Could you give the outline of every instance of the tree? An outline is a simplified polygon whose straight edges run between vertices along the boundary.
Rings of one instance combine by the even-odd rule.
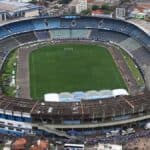
[[[73,0],[60,0],[59,2],[62,4],[67,4]]]
[[[79,14],[84,15],[90,15],[91,14],[91,10],[89,9],[85,10],[84,10]]]
[[[93,5],[92,8],[92,10],[98,10],[99,8],[99,6],[97,5]]]
[[[106,10],[110,10],[110,7],[108,3],[106,3],[102,5],[101,8],[101,9]]]

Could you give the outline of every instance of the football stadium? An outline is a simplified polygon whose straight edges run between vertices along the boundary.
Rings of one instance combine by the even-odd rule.
[[[91,135],[97,133],[105,134],[113,130],[120,130],[125,127],[139,126],[144,126],[149,122],[150,116],[150,48],[150,38],[148,34],[140,28],[133,24],[125,21],[107,18],[80,16],[61,16],[57,17],[43,17],[21,20],[4,24],[0,26],[0,54],[1,84],[0,107],[0,133],[11,134],[18,136],[23,135],[34,134],[55,135],[69,138],[73,135],[76,136],[82,136]]]

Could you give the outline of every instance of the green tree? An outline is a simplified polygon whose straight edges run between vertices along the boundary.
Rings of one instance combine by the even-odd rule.
[[[81,11],[81,13],[79,14],[84,15],[90,15],[91,13],[91,11],[92,10],[89,9]]]
[[[108,3],[106,3],[102,5],[101,8],[101,9],[106,10],[110,10],[110,7]]]
[[[72,1],[70,0],[60,0],[59,3],[63,4],[67,4]]]
[[[97,5],[93,5],[92,8],[92,10],[98,10],[99,8],[99,6]]]

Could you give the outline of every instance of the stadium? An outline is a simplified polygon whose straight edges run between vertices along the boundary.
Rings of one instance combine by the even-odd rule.
[[[16,81],[19,86],[14,97],[6,96],[2,86],[0,98],[0,132],[5,133],[18,135],[31,134],[52,134],[66,137],[70,137],[71,130],[76,135],[84,135],[93,134],[99,131],[107,132],[115,128],[121,128],[124,126],[131,126],[135,123],[138,125],[144,125],[149,121],[150,115],[150,81],[149,77],[150,73],[150,38],[148,34],[140,28],[133,24],[124,21],[107,18],[76,16],[61,16],[59,17],[49,17],[37,18],[12,22],[0,26],[0,61],[1,73],[2,75],[6,64],[9,60],[10,55],[17,49],[16,53],[17,59],[17,75]],[[86,56],[85,62],[89,56],[96,59],[90,59],[87,67],[84,63],[82,69],[75,69],[75,73],[79,70],[84,72],[81,79],[77,81],[77,87],[71,87],[76,84],[74,83],[67,88],[67,84],[59,89],[52,89],[45,90],[46,85],[40,95],[34,94],[30,97],[29,93],[36,90],[38,94],[41,90],[35,88],[39,86],[33,84],[29,85],[28,75],[32,78],[31,82],[42,82],[43,80],[40,81],[41,75],[37,80],[31,71],[38,70],[38,72],[45,72],[44,68],[45,64],[38,64],[47,57],[41,55],[46,53],[52,62],[59,58],[58,62],[62,62],[58,66],[64,67],[69,61],[69,69],[71,65],[78,64],[77,68],[82,67],[81,63],[70,63],[77,60],[79,52],[81,56],[79,62]],[[101,88],[99,83],[96,87],[97,80],[91,82],[84,87],[83,84],[81,90],[79,84],[83,79],[87,80],[92,78],[96,80],[96,76],[91,76],[87,74],[90,69],[90,63],[95,65],[104,57],[106,61],[104,64],[109,63],[107,69],[108,73],[106,78],[112,87],[105,86],[105,83]],[[120,51],[115,49],[120,49],[132,58],[141,74],[144,82],[140,88],[135,79],[124,61]],[[49,92],[53,93],[50,102],[42,100],[41,96]],[[53,87],[57,85],[51,78],[50,82]],[[31,63],[37,56],[38,62]],[[54,72],[58,75],[62,73],[58,68],[59,72]],[[30,69],[27,67],[29,62],[30,59]],[[49,68],[54,70],[51,63]],[[32,67],[37,64],[36,70]],[[129,94],[122,90],[127,89]],[[84,52],[82,57],[80,51]],[[114,73],[110,68],[115,69]],[[51,57],[52,52],[55,57]],[[101,75],[96,72],[98,77]],[[61,77],[58,76],[54,81]],[[102,69],[104,67],[96,66]],[[115,79],[118,79],[118,85]],[[63,85],[69,82],[65,81]],[[122,94],[116,94],[121,91]],[[92,49],[92,54],[89,50]],[[61,61],[61,56],[64,57]],[[67,74],[72,73],[67,71]],[[119,88],[119,91],[114,90]],[[43,53],[39,55],[40,51]],[[100,69],[95,68],[96,71]],[[60,93],[59,95],[55,93]]]

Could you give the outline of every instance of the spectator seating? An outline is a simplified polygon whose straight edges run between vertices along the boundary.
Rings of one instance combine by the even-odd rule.
[[[23,44],[24,43],[32,42],[31,43],[37,40],[36,35],[35,37],[34,32],[27,32],[29,33],[24,33],[17,35],[13,36],[19,41],[19,43]]]
[[[70,35],[71,33],[70,38],[73,39],[88,39],[90,35],[91,31],[90,29],[82,29],[84,30],[80,29],[77,30],[75,29],[71,30],[70,31]]]
[[[42,30],[46,29],[46,25],[43,19],[35,19],[31,21],[33,22],[32,23],[36,31],[37,30]]]
[[[19,44],[16,39],[12,37],[9,37],[5,39],[0,41],[0,49],[1,51],[5,51],[16,48]]]
[[[16,39],[13,38],[13,37],[9,37],[5,39],[0,41],[0,68],[1,68],[4,61],[7,56],[11,50],[12,50],[19,46],[19,44]]]
[[[5,37],[10,36],[10,34],[8,30],[3,27],[0,27],[0,39],[4,38]]]
[[[44,20],[47,27],[51,29],[54,28],[60,28],[60,19],[55,18],[52,18]]]
[[[67,20],[61,19],[60,26],[62,28],[72,28],[70,27],[75,28],[97,28],[98,26],[97,20],[92,18],[85,18],[83,19],[69,20]]]
[[[17,22],[7,25],[6,26],[7,30],[13,33],[14,34],[19,33],[26,32],[34,30],[34,26],[32,25],[31,21],[23,21],[21,22]]]
[[[132,38],[127,38],[127,39],[119,43],[121,47],[129,51],[130,52],[134,51],[139,48],[142,47],[139,43]]]
[[[107,30],[93,29],[90,35],[90,39],[104,41],[112,41],[116,43],[119,43],[124,40],[128,38],[128,36],[120,33],[118,32],[109,31]]]
[[[136,63],[137,61],[141,68],[145,67],[143,66],[145,65],[149,65],[150,63],[150,52],[146,51],[148,50],[143,47],[141,47],[132,52],[132,54],[134,57],[136,61]]]
[[[50,30],[51,39],[69,39],[70,37],[70,31],[66,29],[61,29],[59,30]]]
[[[43,30],[45,31],[37,31],[35,32],[35,36],[36,36],[38,40],[46,40],[50,39],[50,32],[47,30]]]

